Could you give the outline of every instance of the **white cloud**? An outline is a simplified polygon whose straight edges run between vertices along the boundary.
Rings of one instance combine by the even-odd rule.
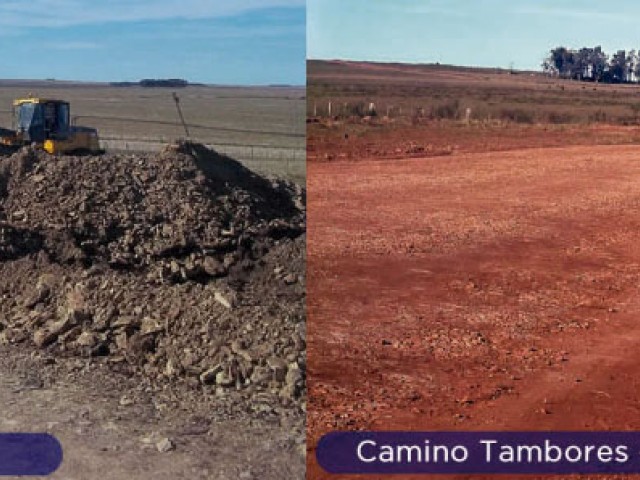
[[[236,15],[259,9],[282,7],[304,7],[305,0],[135,0],[32,0],[28,2],[21,0],[0,0],[0,29],[8,27],[53,27],[114,22],[125,22],[151,20],[212,18]]]

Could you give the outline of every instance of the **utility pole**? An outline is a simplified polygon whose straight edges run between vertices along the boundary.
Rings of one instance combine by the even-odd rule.
[[[180,104],[180,100],[176,92],[173,92],[173,98],[175,102],[179,116],[186,133],[186,136],[187,140],[190,140],[190,133],[188,129],[188,127],[185,121]]]

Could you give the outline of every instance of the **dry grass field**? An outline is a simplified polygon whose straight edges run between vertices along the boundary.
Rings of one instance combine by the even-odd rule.
[[[544,123],[555,124],[578,123],[595,123],[638,124],[640,120],[640,87],[633,85],[610,85],[554,79],[532,72],[512,72],[504,70],[422,65],[384,64],[360,62],[325,61],[308,61],[308,114],[327,115],[328,103],[332,101],[332,114],[340,116],[351,113],[358,104],[375,103],[379,117],[388,114],[393,119],[407,121],[420,116],[426,119],[456,119],[466,117],[466,109],[470,108],[470,119],[476,121],[499,120],[525,124]]]
[[[222,151],[265,173],[282,174],[301,182],[305,175],[305,89],[301,87],[237,87],[191,86],[183,89],[128,87],[117,87],[101,84],[79,84],[56,82],[30,82],[0,81],[0,126],[11,127],[11,106],[13,99],[30,95],[63,99],[71,102],[72,115],[78,125],[92,126],[99,130],[101,138],[113,144],[133,149],[140,148],[156,149],[163,143],[185,136],[172,96],[173,90],[178,93],[185,118],[190,127],[191,136],[194,140],[216,146]],[[141,139],[145,143],[135,143]]]
[[[632,85],[607,85],[552,79],[541,74],[455,67],[359,63],[335,61],[309,61],[308,66],[308,143],[307,148],[309,160],[424,157],[445,156],[457,153],[486,152],[545,146],[621,144],[635,144],[640,142],[640,87]],[[371,102],[376,106],[377,116],[363,116]],[[328,116],[329,103],[332,115]]]

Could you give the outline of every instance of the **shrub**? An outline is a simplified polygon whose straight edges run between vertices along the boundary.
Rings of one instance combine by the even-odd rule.
[[[439,105],[431,108],[431,117],[437,119],[458,119],[460,115],[460,103],[458,99],[456,99]]]
[[[576,117],[570,113],[564,112],[550,111],[552,112],[547,113],[546,117],[548,122],[554,124],[559,124],[576,123]]]
[[[345,105],[345,116],[352,116],[361,117],[370,116],[374,117],[377,116],[377,112],[375,109],[371,110],[369,108],[369,103],[361,102],[355,103],[349,103]]]
[[[523,109],[515,108],[505,108],[499,111],[501,119],[517,123],[522,123],[531,124],[535,122],[534,114],[531,112]]]
[[[602,123],[607,121],[607,115],[605,111],[601,110],[597,110],[596,112],[589,114],[589,122],[596,123]]]

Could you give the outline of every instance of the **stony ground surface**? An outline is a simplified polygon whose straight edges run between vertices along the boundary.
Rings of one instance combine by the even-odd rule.
[[[121,407],[152,403],[155,417],[144,415],[132,417],[133,425],[157,420],[179,422],[195,416],[204,424],[224,430],[227,439],[241,449],[243,443],[230,441],[227,424],[240,433],[242,425],[268,439],[271,430],[285,440],[298,463],[285,467],[302,475],[303,459],[299,444],[304,440],[305,381],[306,367],[304,313],[305,192],[293,183],[257,176],[236,162],[197,145],[187,143],[157,154],[53,157],[28,149],[0,158],[0,340],[9,357],[26,354],[31,363],[23,364],[22,371],[38,390],[83,382],[97,394],[116,396]],[[271,468],[254,471],[277,479],[278,460],[271,457]],[[173,441],[159,443],[158,450],[173,450]],[[14,375],[17,367],[7,364],[7,375]],[[262,452],[276,447],[263,444]],[[280,466],[292,463],[289,457]]]
[[[135,378],[114,375],[107,366],[79,361],[72,372],[62,366],[55,377],[44,373],[50,360],[8,347],[0,347],[0,402],[4,408],[0,419],[0,430],[7,432],[46,431],[56,436],[63,444],[64,458],[62,466],[51,478],[61,480],[120,479],[153,480],[197,479],[202,480],[236,478],[257,479],[304,478],[301,451],[303,446],[298,430],[298,421],[289,417],[274,417],[268,420],[242,416],[223,419],[215,417],[215,403],[205,400],[200,403],[185,400],[179,388],[172,392],[138,391]],[[170,395],[177,399],[173,403],[166,401]]]
[[[640,258],[638,244],[640,193],[640,148],[636,146],[580,146],[468,154],[405,160],[313,162],[309,165],[309,213],[314,222],[309,230],[309,465],[311,478],[328,478],[313,461],[313,445],[323,433],[339,429],[430,430],[634,430],[640,427],[638,367]]]

